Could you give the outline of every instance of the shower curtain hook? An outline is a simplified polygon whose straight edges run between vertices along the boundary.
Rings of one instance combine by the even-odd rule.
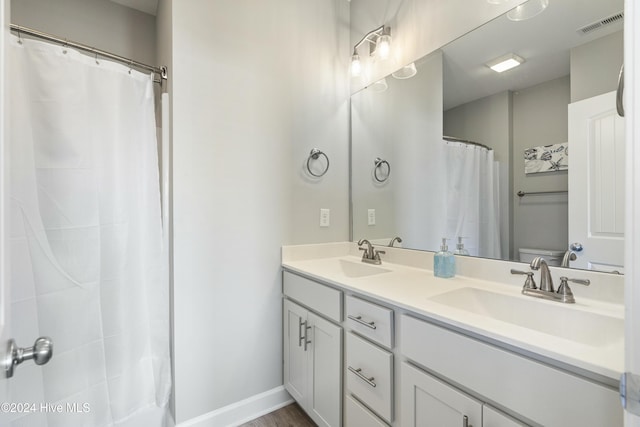
[[[95,55],[95,62],[98,66],[100,63],[98,59],[98,53],[95,48],[92,48],[93,51]]]
[[[21,31],[19,26],[17,30],[18,36],[18,44],[22,45],[23,43],[21,36]]]
[[[66,48],[68,44],[68,40],[66,38],[62,47],[63,49],[63,54],[67,54],[67,50]]]
[[[128,73],[131,74],[132,68],[132,64],[133,60],[130,59],[129,62],[129,69]]]

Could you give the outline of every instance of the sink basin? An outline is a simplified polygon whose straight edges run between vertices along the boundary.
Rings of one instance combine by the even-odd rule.
[[[624,331],[624,319],[575,309],[562,303],[552,302],[546,303],[534,298],[521,295],[507,295],[475,288],[462,288],[429,298],[431,301],[515,325],[587,345],[598,347],[605,346],[623,339]]]
[[[339,265],[340,271],[343,275],[347,277],[352,278],[364,277],[389,272],[390,270],[377,266],[368,264],[361,262],[354,262],[342,259],[339,259]]]

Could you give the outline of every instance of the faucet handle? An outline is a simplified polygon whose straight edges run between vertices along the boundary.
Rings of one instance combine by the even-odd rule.
[[[523,287],[523,289],[537,289],[537,286],[533,277],[534,275],[535,274],[531,271],[527,272],[519,270],[513,269],[510,270],[511,274],[522,275],[527,275],[527,278]]]
[[[378,249],[374,250],[374,259],[379,260],[380,260],[380,254],[385,254],[387,253],[383,250],[376,250]]]
[[[565,303],[575,303],[575,299],[571,290],[568,284],[570,282],[581,284],[587,286],[590,284],[590,280],[586,279],[573,279],[569,278],[562,276],[564,277],[560,277],[561,283],[557,291],[557,292],[561,297],[561,301]]]

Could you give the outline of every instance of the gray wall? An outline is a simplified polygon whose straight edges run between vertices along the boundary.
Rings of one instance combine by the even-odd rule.
[[[616,90],[618,77],[623,60],[623,30],[619,32],[597,39],[592,42],[579,46],[571,50],[571,102],[574,102],[612,91]]]
[[[11,0],[11,23],[28,27],[91,46],[148,64],[155,64],[156,52],[156,33],[154,16],[105,0]]]
[[[180,423],[282,386],[282,321],[281,244],[345,241],[348,237],[348,86],[345,78],[350,56],[348,3],[343,0],[274,0],[267,2],[248,0],[194,0],[172,2],[173,162],[175,416]],[[322,179],[312,179],[303,171],[310,151],[315,146],[326,152],[331,161],[330,168]],[[331,227],[319,228],[319,208],[331,208]],[[194,360],[194,348],[206,355],[206,364]]]
[[[511,235],[512,223],[512,203],[513,187],[511,178],[512,136],[512,95],[510,91],[506,91],[467,103],[444,112],[444,135],[470,140],[482,143],[494,149],[494,159],[500,163],[500,192],[502,203],[501,218],[505,218],[500,227],[502,258],[509,258],[512,241]]]
[[[570,100],[570,87],[569,76],[547,82],[513,93],[513,153],[512,160],[514,192],[522,191],[529,192],[567,190],[567,171],[563,171],[524,175],[524,150],[531,147],[568,142],[568,119],[567,106]],[[566,250],[568,227],[567,194],[561,195],[533,195],[520,198],[514,196],[513,209],[514,217],[513,221],[514,257],[518,258],[518,248],[533,248]]]

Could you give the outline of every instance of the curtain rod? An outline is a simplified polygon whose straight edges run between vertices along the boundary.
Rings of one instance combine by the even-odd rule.
[[[443,136],[443,139],[447,141],[456,142],[472,145],[478,146],[484,148],[488,150],[494,150],[486,145],[473,141],[463,139],[449,136]]]
[[[42,39],[87,52],[122,63],[127,64],[128,66],[152,72],[158,75],[160,79],[153,81],[161,84],[163,80],[168,80],[167,66],[152,66],[121,56],[79,43],[60,38],[50,34],[45,33],[32,29],[14,24],[10,24],[10,29],[18,33],[18,36],[24,34]]]

